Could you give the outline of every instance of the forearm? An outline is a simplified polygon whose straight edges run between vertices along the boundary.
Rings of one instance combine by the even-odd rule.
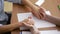
[[[59,26],[60,26],[60,18],[59,18],[52,16],[46,15],[46,20],[55,24]]]
[[[39,34],[39,32],[37,28],[35,27],[34,27],[30,29],[31,33],[34,34]]]
[[[9,24],[11,25],[6,25],[0,26],[0,33],[7,32],[11,31],[19,27],[21,27],[17,24]]]
[[[26,1],[24,3],[28,6],[34,11],[38,11],[40,9],[38,7],[33,4],[33,3],[28,0],[24,0]]]

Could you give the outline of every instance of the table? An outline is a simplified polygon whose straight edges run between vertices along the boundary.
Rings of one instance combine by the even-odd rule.
[[[58,10],[57,6],[60,2],[60,0],[58,0],[58,3],[57,0],[46,0],[44,4],[41,6],[44,7],[46,9],[50,10],[52,15],[55,16],[60,17],[60,10]],[[14,23],[18,23],[17,14],[18,13],[29,12],[27,11],[29,10],[30,12],[31,10],[28,9],[28,10],[26,9],[28,8],[22,6],[18,4],[13,4],[13,9],[12,13],[11,24]],[[13,31],[11,31],[11,34],[19,34],[21,32],[19,31],[21,30],[17,29]],[[33,0],[32,2],[34,3]],[[58,29],[60,29],[59,27]],[[36,1],[37,1],[38,0],[36,0]]]
[[[17,17],[17,13],[28,12],[28,11],[25,7],[21,6],[18,4],[14,4],[12,14],[11,23],[18,23]],[[15,34],[21,32],[18,30],[14,31],[11,33]]]

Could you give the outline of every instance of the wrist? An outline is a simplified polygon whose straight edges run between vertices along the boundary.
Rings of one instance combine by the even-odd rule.
[[[43,20],[49,21],[49,18],[50,16],[46,14],[45,17],[45,19]]]
[[[23,26],[22,25],[21,21],[20,23],[17,23],[18,28],[19,27]]]
[[[35,27],[34,26],[29,29],[31,30],[35,30]]]
[[[16,24],[11,24],[11,26],[15,26],[13,27],[18,28],[22,25],[19,23],[14,23]]]
[[[17,23],[11,25],[14,26],[16,28],[20,27],[19,26],[19,24]]]

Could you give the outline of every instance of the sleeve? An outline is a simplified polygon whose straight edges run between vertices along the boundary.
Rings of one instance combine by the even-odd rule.
[[[7,0],[7,1],[15,3],[17,3],[21,4],[22,3],[21,0]]]

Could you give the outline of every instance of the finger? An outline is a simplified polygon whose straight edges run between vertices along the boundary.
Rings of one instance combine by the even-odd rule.
[[[46,9],[42,7],[40,8],[43,9],[45,12],[46,10]]]
[[[31,24],[34,25],[34,21],[32,20],[31,19]]]
[[[28,22],[29,20],[30,19],[25,19],[21,22]]]
[[[38,14],[41,20],[42,16],[38,11]]]
[[[45,15],[44,13],[40,13],[41,17],[41,19],[44,19]]]
[[[45,19],[46,15],[45,17],[45,13],[42,13],[43,15],[42,19]]]
[[[41,18],[41,20],[44,16],[43,12],[44,13],[45,13],[44,10],[45,9],[41,7],[39,10],[39,15]]]
[[[28,23],[29,21],[29,24],[32,24],[33,26],[34,22],[32,19],[29,19]]]
[[[34,11],[36,12],[32,11],[32,14],[38,18],[39,20],[40,18],[38,14],[38,11]]]
[[[30,25],[26,23],[23,24],[28,27],[32,27],[34,25]]]
[[[22,25],[27,26],[25,22],[22,23],[24,24]]]
[[[39,12],[41,12],[45,13],[46,9],[45,9],[42,7],[40,7]]]
[[[23,22],[24,25],[30,24],[29,25],[31,24],[28,22]]]
[[[42,19],[43,15],[42,13],[39,13],[40,18]]]
[[[37,13],[35,14],[38,19],[40,19],[39,12],[35,12]]]
[[[33,25],[35,23],[31,20],[33,19],[28,19],[28,21],[22,21],[24,22],[21,24],[27,23],[25,24]]]
[[[33,22],[30,22],[26,24],[33,25],[35,24]]]
[[[32,20],[33,19],[28,19],[24,21],[22,22],[24,22],[31,25],[32,23],[33,25]]]

